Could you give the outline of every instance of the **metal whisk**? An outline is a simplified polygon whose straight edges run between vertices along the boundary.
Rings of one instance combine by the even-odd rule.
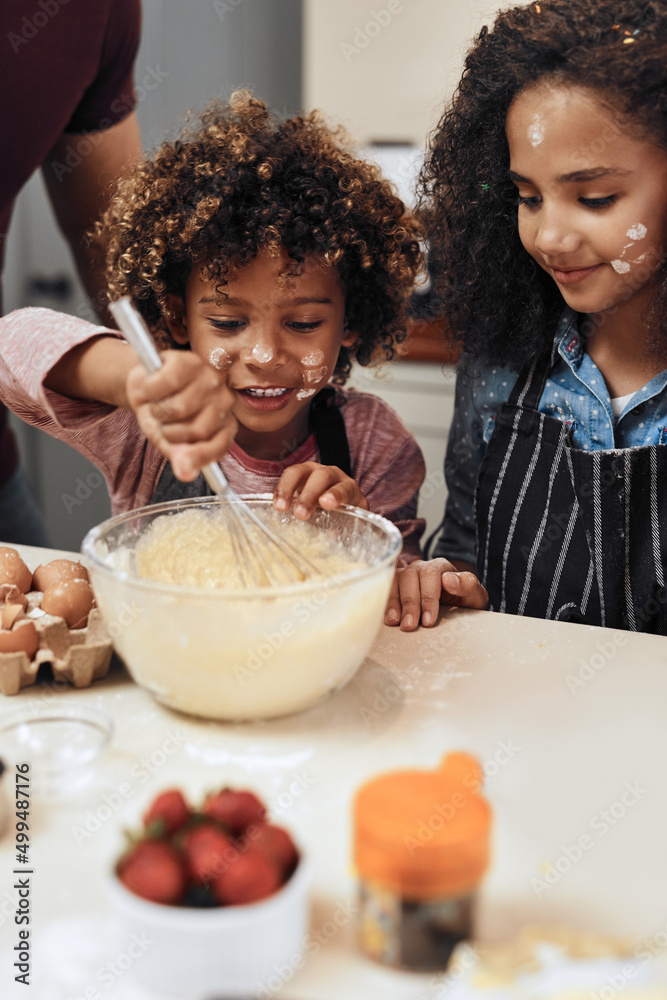
[[[212,462],[202,467],[202,472],[209,486],[225,505],[232,547],[240,577],[245,587],[278,585],[302,581],[319,574],[318,569],[289,542],[278,537],[232,489],[219,465]],[[152,373],[163,365],[151,335],[142,317],[127,295],[109,304],[109,308],[120,329],[148,372]]]

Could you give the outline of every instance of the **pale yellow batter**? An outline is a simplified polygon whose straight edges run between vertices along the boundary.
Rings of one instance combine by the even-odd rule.
[[[210,588],[243,589],[244,583],[233,548],[229,525],[223,508],[219,514],[196,510],[191,510],[156,518],[135,549],[137,571],[141,576],[159,581],[187,586]],[[311,577],[324,579],[348,573],[366,565],[359,553],[348,552],[328,534],[304,522],[282,523],[276,519],[269,524],[276,537],[289,543],[320,571]],[[256,551],[266,560],[278,580],[291,581],[289,561],[257,530],[255,542],[243,558],[246,563],[252,563]],[[254,563],[262,586],[269,583],[259,563]]]

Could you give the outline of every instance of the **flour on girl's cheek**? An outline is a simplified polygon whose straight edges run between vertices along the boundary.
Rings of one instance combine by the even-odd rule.
[[[626,234],[631,240],[636,241],[643,240],[646,236],[648,231],[646,226],[640,223],[638,223],[629,229]]]
[[[619,258],[610,262],[616,273],[622,274],[629,273],[631,263],[640,263],[645,259],[646,254],[642,255],[638,258],[632,259],[628,262],[623,259],[628,249],[633,246],[637,242],[645,239],[648,231],[646,226],[641,223],[637,223],[629,228],[625,235],[630,238],[631,242],[625,245]]]

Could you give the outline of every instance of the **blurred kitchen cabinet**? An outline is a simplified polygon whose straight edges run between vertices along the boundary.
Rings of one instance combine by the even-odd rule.
[[[426,464],[426,478],[420,494],[418,514],[426,519],[427,527],[422,542],[436,529],[442,520],[447,493],[443,473],[445,449],[453,412],[454,401],[455,371],[452,365],[433,361],[417,361],[400,359],[378,368],[354,367],[351,378],[347,384],[361,391],[371,392],[381,397],[396,411],[405,425],[414,435],[423,453]]]

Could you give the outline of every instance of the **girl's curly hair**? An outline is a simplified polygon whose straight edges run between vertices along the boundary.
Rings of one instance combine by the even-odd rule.
[[[119,182],[114,199],[95,229],[95,236],[106,246],[107,276],[110,300],[130,294],[163,346],[175,346],[169,335],[167,293],[183,295],[192,267],[199,267],[207,279],[215,281],[218,294],[224,299],[226,283],[261,251],[286,249],[291,262],[289,273],[302,273],[308,255],[335,267],[345,293],[346,326],[359,335],[353,347],[342,347],[333,376],[342,383],[349,374],[352,356],[362,365],[395,355],[395,345],[405,338],[407,298],[422,263],[417,224],[375,166],[355,158],[347,147],[343,131],[328,128],[316,112],[282,121],[269,112],[265,103],[246,92],[236,92],[228,103],[212,102],[177,142],[164,142],[152,159],[145,160],[128,178]]]
[[[517,367],[550,344],[564,303],[556,284],[525,252],[518,236],[516,188],[508,177],[509,153],[505,130],[506,114],[516,96],[525,88],[543,82],[553,85],[583,87],[595,91],[621,124],[667,149],[667,6],[664,0],[542,0],[500,13],[491,31],[484,27],[468,55],[458,90],[433,135],[421,178],[421,211],[431,242],[440,303],[454,335],[474,359]],[[655,276],[657,291],[648,319],[657,330],[667,313],[667,265],[663,259]]]

